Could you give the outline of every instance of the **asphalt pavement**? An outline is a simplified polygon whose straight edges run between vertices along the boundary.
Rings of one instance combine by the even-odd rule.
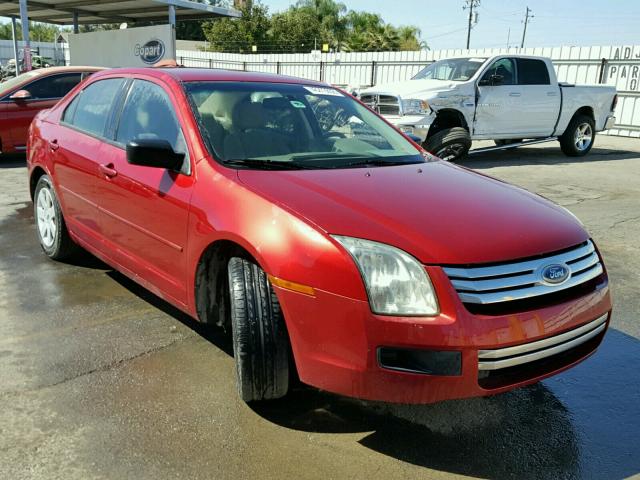
[[[307,388],[298,388],[287,399],[252,408],[238,400],[228,336],[218,330],[208,330],[88,254],[70,263],[53,263],[42,254],[37,242],[23,158],[0,158],[0,479],[246,479],[337,479],[490,478],[609,479],[640,478],[640,148],[640,139],[599,136],[589,157],[578,159],[563,157],[556,143],[474,155],[460,163],[464,166],[515,183],[566,206],[583,221],[603,253],[613,285],[614,307],[612,326],[598,352],[578,367],[533,386],[498,396],[420,406],[392,405],[351,400]]]

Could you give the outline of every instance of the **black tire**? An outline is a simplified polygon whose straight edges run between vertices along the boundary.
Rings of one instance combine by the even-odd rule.
[[[562,136],[559,138],[561,149],[565,155],[573,157],[578,157],[586,155],[591,149],[594,143],[596,135],[595,128],[595,122],[590,116],[580,114],[573,117]],[[589,139],[586,143],[583,140]]]
[[[471,147],[472,142],[468,131],[461,127],[445,129],[436,133],[432,136],[427,138],[423,145],[426,150],[438,157],[444,160],[453,161],[459,160],[465,156]]]
[[[285,396],[289,387],[289,343],[283,316],[276,296],[265,272],[256,264],[243,258],[234,257],[229,261],[228,270],[229,276],[231,317],[234,354],[238,391],[242,399],[246,402],[275,399]]]
[[[34,194],[34,216],[38,238],[41,246],[46,255],[50,258],[56,260],[61,260],[69,257],[78,251],[79,247],[70,237],[60,206],[58,199],[49,176],[45,174],[38,179]],[[49,226],[48,231],[45,225]]]

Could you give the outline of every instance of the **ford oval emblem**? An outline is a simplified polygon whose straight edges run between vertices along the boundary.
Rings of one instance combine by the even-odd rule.
[[[140,57],[143,62],[151,65],[157,63],[161,59],[162,59],[165,53],[165,45],[161,40],[157,39],[153,39],[142,45],[137,44],[135,47],[134,52],[135,55]]]
[[[555,285],[563,283],[569,279],[571,272],[569,267],[565,264],[552,264],[546,266],[542,268],[541,273],[542,278],[544,282]]]

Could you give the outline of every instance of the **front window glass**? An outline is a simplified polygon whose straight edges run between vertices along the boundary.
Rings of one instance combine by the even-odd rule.
[[[509,58],[503,58],[497,60],[488,68],[480,82],[481,84],[494,85],[512,85],[516,84],[516,72],[514,59]]]
[[[486,58],[458,58],[456,59],[447,59],[438,61],[426,67],[413,77],[414,80],[421,79],[428,79],[450,81],[465,81],[470,79],[486,61]]]
[[[26,81],[37,77],[41,75],[38,71],[33,70],[21,74],[16,77],[9,79],[5,81],[0,84],[0,96],[4,96],[11,92],[14,88]]]
[[[76,86],[81,80],[81,73],[77,73],[61,74],[49,76],[43,78],[35,81],[22,88],[29,91],[32,99],[45,99],[60,98],[64,96]]]
[[[186,84],[186,89],[195,107],[204,136],[216,158],[229,165],[250,168],[340,168],[362,166],[380,166],[424,162],[420,152],[403,136],[367,108],[333,88],[293,84],[237,82],[193,82]]]

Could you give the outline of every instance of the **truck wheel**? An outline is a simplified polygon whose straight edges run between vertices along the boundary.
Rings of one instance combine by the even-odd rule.
[[[425,149],[441,159],[449,161],[455,161],[460,159],[466,155],[471,146],[471,139],[468,131],[461,127],[455,127],[440,131],[427,139],[423,145]]]
[[[265,272],[256,264],[243,258],[233,257],[228,264],[231,316],[234,356],[236,368],[237,387],[242,400],[248,402],[280,398],[287,393],[289,384],[289,346],[284,320],[279,303]]]
[[[42,175],[39,179],[34,194],[34,216],[36,223],[38,238],[42,249],[49,258],[56,260],[61,260],[70,256],[78,250],[79,248],[70,237],[62,213],[59,203],[50,178],[48,175]]]
[[[595,122],[590,116],[584,115],[576,115],[570,122],[567,128],[559,140],[564,155],[577,157],[586,155],[592,148],[595,138]]]

